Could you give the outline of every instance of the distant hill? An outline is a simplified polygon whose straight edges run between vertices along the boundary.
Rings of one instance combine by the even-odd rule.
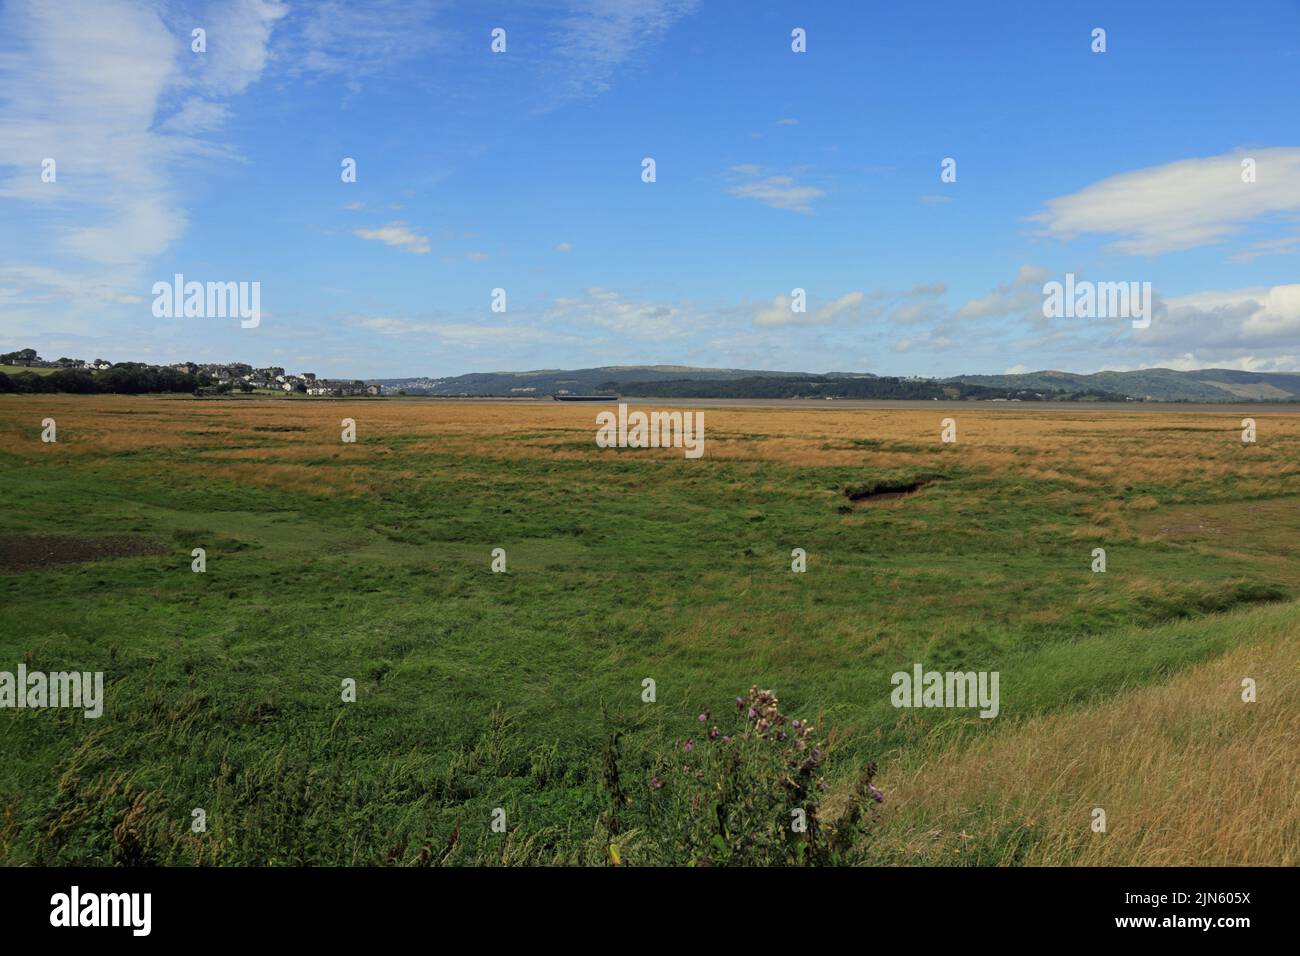
[[[791,375],[797,373],[728,369],[693,368],[688,366],[657,365],[653,366],[610,366],[572,370],[551,369],[517,372],[472,373],[446,378],[375,379],[369,381],[384,386],[386,393],[401,390],[414,395],[547,397],[557,394],[581,394],[622,391],[622,386],[678,379],[707,381]]]
[[[903,400],[976,400],[1039,401],[1047,399],[1070,401],[1126,401],[1126,396],[1096,390],[1073,392],[1040,390],[982,385],[949,380],[848,375],[805,375],[777,375],[726,380],[677,379],[636,384],[620,389],[620,393],[645,398],[725,398]]]
[[[1082,374],[1051,370],[1005,375],[966,375],[940,379],[878,376],[867,373],[839,372],[826,374],[659,365],[655,366],[607,366],[587,369],[478,373],[442,378],[374,379],[390,394],[403,391],[410,395],[548,398],[558,394],[618,394],[623,396],[694,398],[985,399],[1077,401],[1185,401],[1189,402],[1300,401],[1300,373],[1260,373],[1221,369],[1182,371],[1161,368],[1135,371]]]
[[[1259,373],[1225,369],[1207,369],[1188,371],[1157,368],[1122,372],[1105,371],[1086,375],[1059,371],[1046,371],[1009,375],[974,375],[958,376],[953,380],[976,385],[1040,389],[1079,390],[1097,389],[1117,393],[1137,400],[1213,402],[1252,401],[1300,401],[1300,373]]]

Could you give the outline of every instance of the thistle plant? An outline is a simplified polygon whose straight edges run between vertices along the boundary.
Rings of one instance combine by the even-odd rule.
[[[774,692],[753,686],[746,695],[735,697],[735,713],[728,719],[716,721],[707,707],[696,714],[694,730],[677,738],[671,746],[644,750],[635,782],[610,768],[618,750],[606,752],[606,793],[618,822],[605,830],[614,844],[620,831],[635,836],[635,846],[624,845],[621,859],[630,864],[673,865],[833,865],[853,862],[869,828],[873,808],[884,796],[874,785],[875,764],[866,765],[848,791],[848,806],[833,820],[823,820],[822,800],[829,787],[824,775],[827,749],[810,720],[786,717]]]

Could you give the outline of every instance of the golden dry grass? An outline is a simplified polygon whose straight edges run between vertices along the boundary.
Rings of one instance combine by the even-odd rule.
[[[778,462],[798,466],[902,463],[926,467],[954,457],[967,464],[1013,470],[1028,477],[1082,484],[1131,484],[1186,475],[1231,478],[1237,482],[1267,481],[1300,458],[1300,417],[1282,414],[1260,415],[1258,445],[1240,443],[1240,413],[1122,410],[999,410],[947,407],[874,409],[705,408],[707,457]],[[207,456],[212,448],[235,441],[251,455],[260,450],[285,461],[334,451],[361,452],[365,445],[341,450],[338,440],[340,419],[356,418],[360,440],[404,437],[411,452],[478,453],[499,457],[586,457],[617,452],[595,449],[595,407],[556,403],[287,401],[283,400],[199,401],[160,398],[49,396],[4,396],[0,403],[0,436],[11,451],[49,454],[50,449],[18,439],[35,437],[43,416],[59,420],[62,455],[99,456],[121,450],[180,449]],[[945,446],[939,442],[940,419],[957,418],[959,443]],[[646,456],[681,457],[677,450],[646,450]],[[873,448],[852,444],[864,440],[880,443]]]
[[[1135,690],[1101,705],[1037,718],[999,729],[985,737],[951,745],[919,763],[894,767],[879,782],[889,795],[878,850],[894,859],[934,862],[1022,863],[1030,865],[1298,865],[1300,859],[1300,625],[1292,605],[1252,613],[1248,619],[1264,640],[1188,670],[1167,683]],[[1242,678],[1254,678],[1260,695],[1254,704],[1242,701]],[[1093,809],[1101,807],[1106,813],[1106,833],[1092,831]]]
[[[1128,488],[1181,485],[1203,497],[1226,494],[1235,499],[1277,495],[1288,477],[1300,478],[1300,415],[1258,414],[1258,443],[1244,446],[1240,439],[1241,412],[1004,408],[733,408],[705,407],[705,457],[695,467],[710,461],[768,462],[797,467],[853,467],[871,471],[936,471],[952,467],[1058,486],[1088,495],[1087,523],[1071,532],[1080,541],[1135,535],[1156,502],[1149,494],[1117,500]],[[221,476],[242,483],[316,494],[373,494],[419,476],[419,470],[372,467],[398,455],[404,463],[444,455],[513,459],[589,460],[621,454],[594,446],[596,407],[555,403],[280,400],[199,401],[161,397],[0,396],[0,446],[22,456],[57,456],[73,464],[91,464],[107,456],[131,451],[140,474],[158,470],[160,456],[169,471]],[[57,447],[39,442],[41,419],[55,417],[61,438]],[[947,446],[938,440],[942,418],[957,420],[959,442]],[[339,439],[342,418],[357,420],[358,444],[342,444]],[[678,449],[643,449],[636,460],[681,459]],[[986,503],[973,497],[970,507],[982,510]]]

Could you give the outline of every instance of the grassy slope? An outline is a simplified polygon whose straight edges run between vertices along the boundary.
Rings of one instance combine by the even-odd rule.
[[[980,740],[916,751],[890,769],[881,783],[893,797],[871,851],[878,862],[983,865],[1219,865],[1300,864],[1300,747],[1300,606],[1294,603],[1114,635],[1119,640],[1090,640],[1049,656],[1025,672],[1039,691],[1064,690],[1088,669],[1126,670],[1121,658],[1162,655],[1162,648],[1229,647],[1227,652],[1152,686],[1139,686],[1102,703],[1003,724]],[[1105,833],[1092,830],[1093,810],[1099,807],[1107,813]],[[1243,678],[1256,681],[1258,700],[1243,702]]]
[[[369,863],[437,858],[460,826],[455,859],[579,860],[601,805],[596,783],[602,743],[616,725],[671,741],[695,730],[691,716],[702,705],[720,706],[753,683],[776,687],[797,712],[849,732],[841,758],[904,765],[911,751],[992,732],[986,722],[945,712],[896,713],[888,703],[889,674],[912,663],[1000,669],[1006,722],[1105,700],[1254,640],[1251,628],[1154,624],[1285,595],[1294,582],[1269,554],[1205,552],[1134,538],[1113,549],[1109,575],[1089,575],[1077,492],[1062,484],[948,465],[948,480],[894,507],[870,506],[846,517],[840,488],[863,477],[857,469],[720,460],[693,471],[668,462],[407,454],[402,437],[388,437],[367,473],[394,477],[385,492],[362,496],[278,491],[168,467],[190,451],[130,451],[76,468],[0,454],[6,477],[1,531],[156,534],[172,545],[172,554],[0,577],[0,662],[25,658],[30,669],[103,669],[111,685],[107,715],[95,722],[63,712],[6,713],[9,757],[0,770],[0,861],[19,862]],[[492,807],[506,807],[513,831],[504,841],[486,830]],[[488,573],[489,549],[508,549],[509,574]],[[809,550],[809,574],[788,573],[792,546]],[[208,811],[209,834],[187,834],[192,807]],[[339,704],[341,678],[358,680],[359,703]],[[208,573],[191,574],[189,550],[208,548]],[[658,681],[659,704],[640,704],[642,678]],[[338,456],[323,450],[313,464],[328,471]],[[61,441],[76,440],[75,422],[60,422]]]

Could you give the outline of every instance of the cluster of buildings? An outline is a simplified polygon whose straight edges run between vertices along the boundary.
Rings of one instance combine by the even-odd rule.
[[[66,369],[106,370],[112,367],[113,363],[100,358],[89,361],[82,359],[62,358],[55,360],[44,360],[32,350],[28,350],[0,355],[0,364],[29,368]]]
[[[226,385],[244,390],[264,389],[303,393],[316,396],[361,396],[382,394],[382,387],[374,384],[368,385],[360,380],[331,380],[318,378],[315,373],[287,374],[283,367],[256,368],[244,363],[207,363],[179,362],[166,367],[198,377],[203,376],[213,385]],[[114,363],[98,358],[92,361],[64,357],[52,361],[41,358],[32,348],[0,354],[0,364],[37,369],[84,369],[90,371],[101,371],[113,368]]]
[[[350,396],[379,395],[383,391],[379,385],[368,385],[359,379],[351,381],[320,379],[314,373],[288,374],[283,367],[256,368],[243,363],[216,363],[200,364],[184,362],[174,364],[173,368],[194,375],[206,374],[213,383],[236,385],[242,383],[254,389],[265,389],[304,392],[309,395],[324,396]]]

